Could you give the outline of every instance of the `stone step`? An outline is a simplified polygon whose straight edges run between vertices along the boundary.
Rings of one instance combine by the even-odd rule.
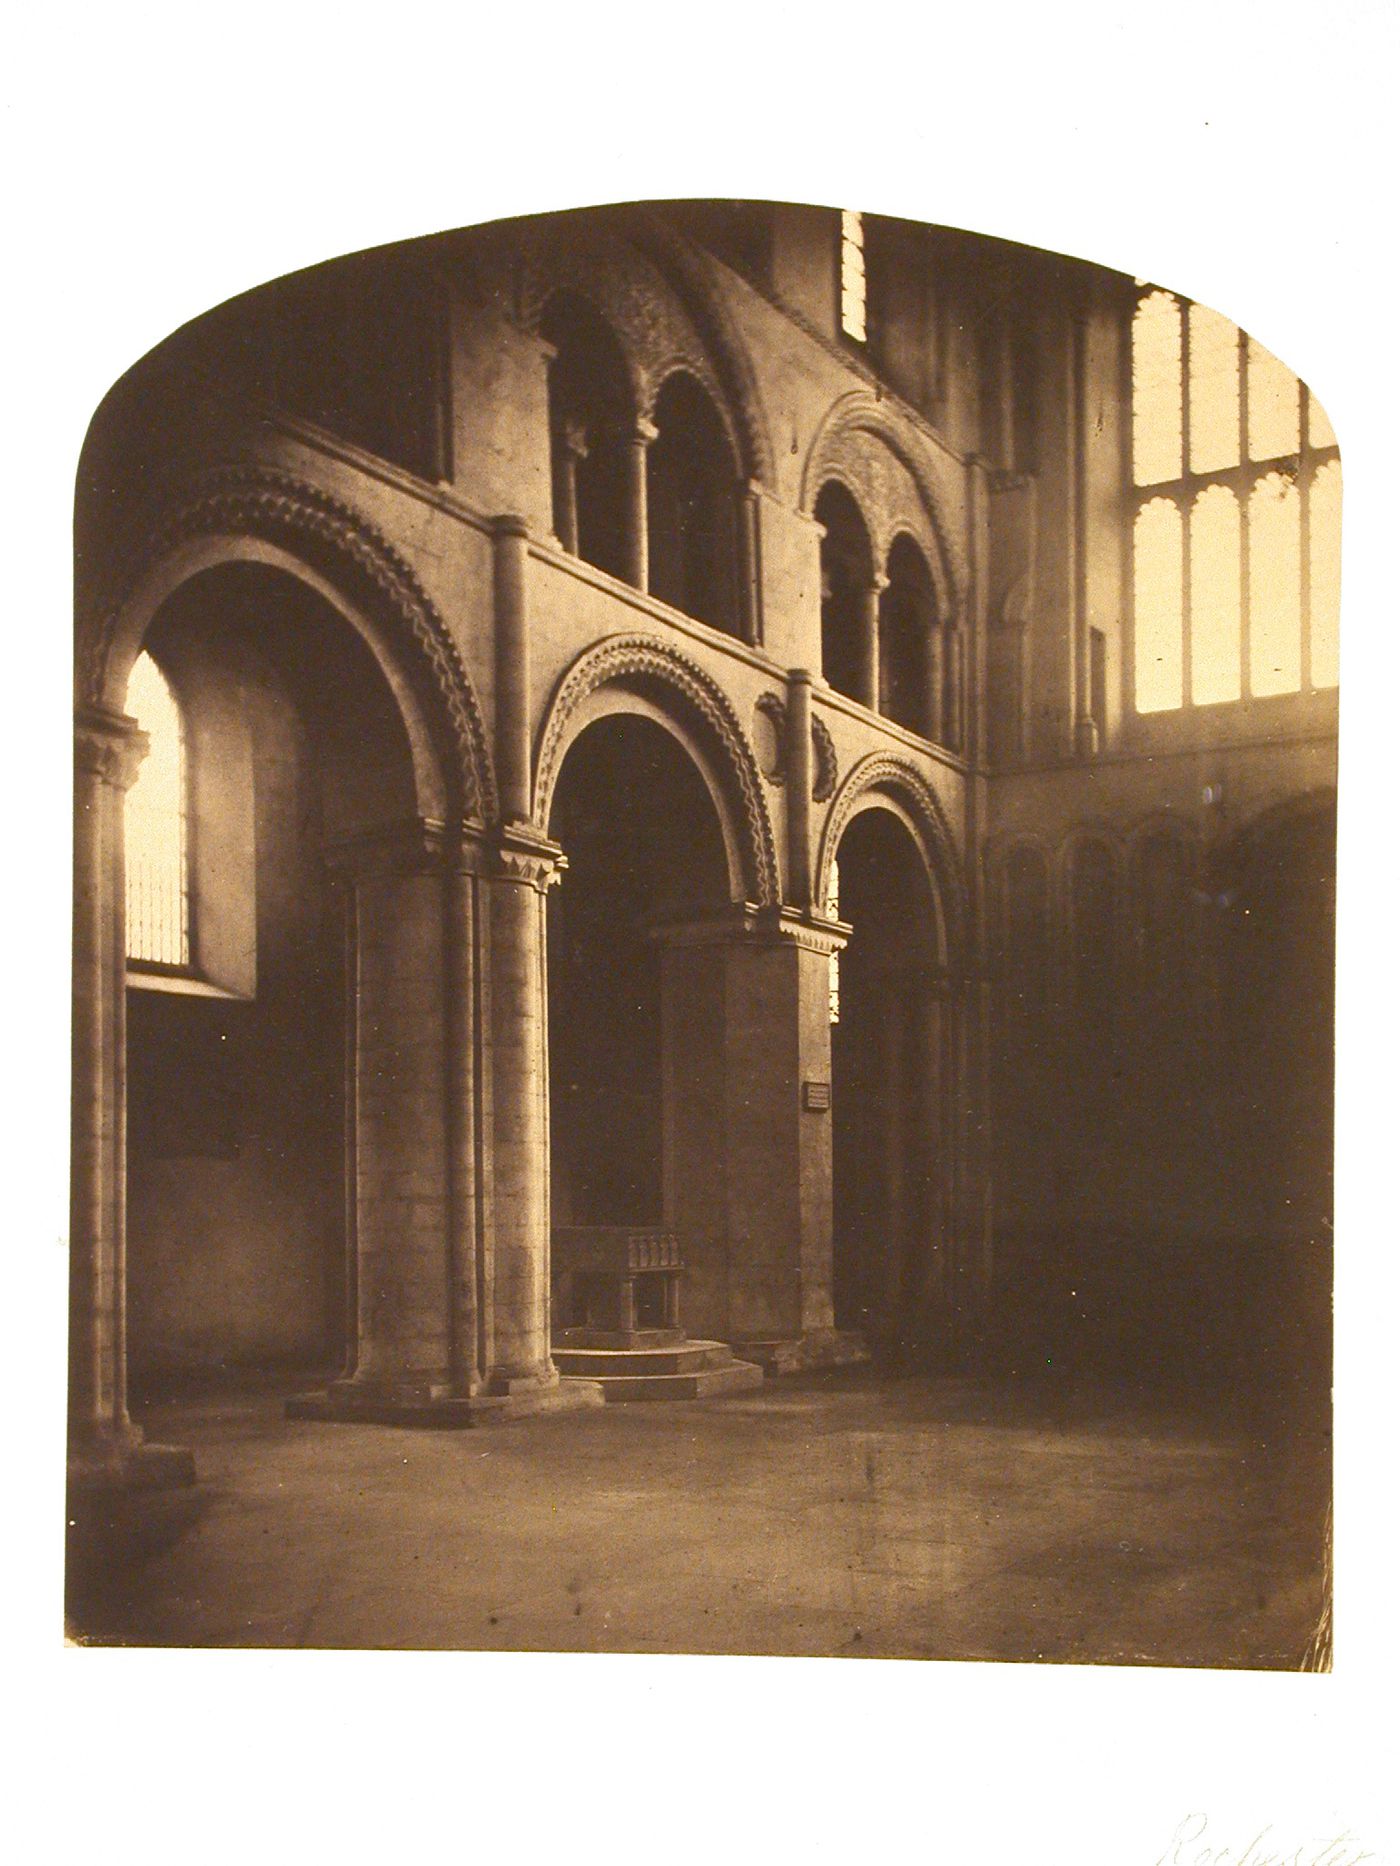
[[[690,1340],[662,1347],[613,1349],[555,1345],[552,1358],[561,1375],[588,1378],[688,1376],[732,1363],[735,1357],[727,1344],[706,1340]]]
[[[606,1402],[697,1399],[714,1397],[751,1390],[764,1384],[763,1370],[755,1364],[731,1359],[725,1364],[711,1366],[688,1372],[644,1375],[590,1375],[602,1389]]]
[[[795,1338],[777,1338],[746,1340],[737,1344],[737,1352],[761,1366],[767,1376],[863,1363],[871,1358],[864,1336],[856,1331],[826,1330]]]

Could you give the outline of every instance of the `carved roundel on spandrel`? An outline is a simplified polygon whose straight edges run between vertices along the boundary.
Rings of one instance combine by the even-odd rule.
[[[770,690],[760,694],[754,705],[753,736],[757,760],[766,780],[776,786],[783,786],[786,780],[785,757],[786,704],[778,693]]]
[[[410,566],[381,533],[345,502],[284,472],[262,466],[242,465],[211,469],[171,499],[128,564],[120,599],[105,612],[85,673],[88,692],[94,703],[101,699],[122,610],[140,581],[180,544],[207,535],[251,536],[279,545],[328,578],[373,619],[387,626],[391,650],[443,720],[463,813],[487,821],[497,814],[496,791],[484,722],[461,657],[447,627]]]
[[[812,719],[813,758],[813,800],[819,802],[827,802],[835,792],[838,776],[838,764],[835,746],[827,726],[818,716]]]
[[[770,690],[761,694],[755,703],[753,736],[759,765],[766,780],[777,787],[786,784],[786,750],[787,704],[778,693]],[[811,726],[813,757],[812,798],[818,802],[826,801],[834,794],[838,773],[837,755],[829,730],[820,718],[814,717]]]

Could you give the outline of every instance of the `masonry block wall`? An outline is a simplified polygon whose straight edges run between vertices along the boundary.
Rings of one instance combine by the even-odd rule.
[[[839,214],[829,209],[710,203],[594,211],[449,234],[258,292],[177,334],[114,387],[88,436],[78,494],[79,697],[88,765],[123,763],[125,676],[142,645],[187,681],[202,938],[188,970],[200,1018],[277,1027],[252,1070],[268,1092],[259,1130],[281,1136],[256,1185],[250,1156],[181,1178],[143,1153],[146,1086],[133,1083],[128,1214],[118,806],[80,789],[77,1130],[75,1326],[90,1430],[122,1440],[124,1303],[151,1358],[343,1357],[350,1384],[463,1400],[550,1385],[549,889],[569,889],[568,850],[551,840],[551,798],[580,738],[625,715],[670,733],[702,781],[728,877],[703,940],[664,951],[665,1215],[695,1235],[694,1317],[731,1338],[814,1335],[829,1327],[843,1248],[830,1191],[843,1111],[833,1086],[824,982],[845,941],[840,852],[863,812],[885,814],[928,898],[932,940],[909,1012],[923,1058],[884,1134],[892,1187],[909,1181],[919,1130],[927,1235],[895,1277],[895,1331],[951,1345],[1011,1339],[1040,1302],[1029,1266],[1094,1259],[1118,1271],[1150,1222],[1199,1246],[1176,1289],[1204,1289],[1212,1238],[1274,1222],[1223,1198],[1200,1158],[1210,1143],[1177,1108],[1191,1069],[1238,1082],[1209,1046],[1138,1077],[1131,1126],[1117,1075],[1130,1026],[1140,1058],[1161,940],[1139,911],[1175,837],[1189,894],[1268,893],[1255,828],[1331,787],[1336,698],[1314,693],[1215,712],[1143,717],[1133,707],[1126,489],[1129,282],[1090,266],[946,231],[866,219],[867,339],[842,332]],[[267,653],[284,710],[248,700],[218,770],[193,615]],[[1200,902],[1171,1016],[1206,1033],[1221,991],[1261,959]],[[184,1233],[206,1171],[243,1186],[202,1223],[229,1272],[206,1293]],[[133,1060],[152,1050],[147,1025],[184,1017],[169,979],[134,991]],[[403,341],[341,350],[345,293]],[[833,488],[856,515],[844,558],[816,509]],[[859,682],[823,666],[824,641],[844,628]],[[311,378],[291,367],[319,317],[327,333]],[[311,747],[304,805],[290,752],[298,731]],[[1112,1339],[1126,1270],[1095,1324]],[[246,800],[281,789],[277,823]],[[316,1114],[303,1124],[277,1114],[302,1096]]]

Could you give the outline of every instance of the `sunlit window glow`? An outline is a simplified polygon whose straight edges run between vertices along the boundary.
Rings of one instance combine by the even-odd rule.
[[[150,964],[189,966],[190,958],[183,730],[179,707],[164,676],[149,655],[143,651],[133,668],[125,706],[149,738],[149,749],[125,801],[127,958]]]
[[[1308,440],[1311,447],[1320,448],[1338,445],[1331,422],[1322,406],[1313,396],[1309,395],[1308,402]]]
[[[1231,488],[1215,484],[1199,495],[1190,512],[1192,699],[1198,705],[1238,700],[1241,693],[1241,614],[1240,601],[1241,521],[1238,500]]]
[[[1133,467],[1136,484],[1147,485],[1178,478],[1182,471],[1181,309],[1178,300],[1167,292],[1153,291],[1140,301],[1133,325]]]
[[[1336,686],[1339,670],[1340,554],[1341,532],[1341,467],[1335,458],[1320,467],[1311,484],[1309,507],[1309,553],[1310,565],[1312,682],[1317,688]]]
[[[1301,525],[1300,500],[1296,482],[1280,473],[1270,473],[1257,483],[1249,503],[1251,688],[1255,695],[1265,696],[1297,691],[1301,684]]]
[[[1240,463],[1239,334],[1237,326],[1210,308],[1194,303],[1189,308],[1190,404],[1190,468],[1193,473],[1214,472]]]
[[[1247,380],[1249,454],[1252,461],[1265,461],[1297,452],[1300,444],[1299,423],[1300,400],[1298,380],[1283,363],[1251,338],[1248,342]]]
[[[1270,697],[1337,685],[1341,481],[1333,431],[1324,411],[1285,365],[1221,314],[1154,287],[1141,287],[1131,329],[1133,380],[1133,481],[1140,489],[1134,523],[1135,707],[1141,713]]]
[[[867,291],[863,219],[860,213],[848,210],[842,213],[840,268],[841,302],[841,327],[844,334],[862,343],[867,339]]]
[[[1183,694],[1183,639],[1181,514],[1173,501],[1157,498],[1140,510],[1135,527],[1136,705],[1139,712],[1161,711],[1181,707]]]

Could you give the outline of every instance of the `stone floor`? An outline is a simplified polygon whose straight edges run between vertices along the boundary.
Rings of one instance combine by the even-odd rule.
[[[131,1516],[108,1524],[101,1563],[89,1534],[70,1561],[70,1634],[93,1642],[204,1646],[418,1648],[889,1656],[1296,1669],[1320,1616],[1330,1445],[1321,1419],[1282,1422],[1276,1409],[1128,1398],[1105,1390],[1012,1387],[854,1370],[774,1379],[754,1393],[678,1404],[635,1404],[456,1433],[287,1422],[275,1393],[208,1399],[148,1414],[148,1433],[193,1446],[202,1480],[198,1491],[140,1500]]]

